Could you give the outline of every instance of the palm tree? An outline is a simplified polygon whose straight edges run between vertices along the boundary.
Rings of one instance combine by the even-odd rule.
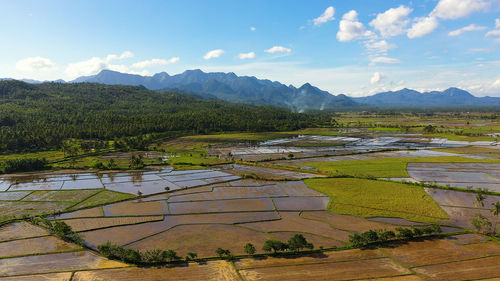
[[[497,203],[492,203],[493,207],[494,208],[490,211],[492,212],[494,216],[498,217],[498,216],[500,213],[500,202],[495,202]],[[498,223],[498,219],[497,219],[494,224],[493,228],[493,232],[495,235],[496,231],[496,227]]]
[[[483,208],[484,206],[484,200],[486,199],[486,195],[487,189],[479,188],[477,193],[476,194],[476,202],[482,206]]]

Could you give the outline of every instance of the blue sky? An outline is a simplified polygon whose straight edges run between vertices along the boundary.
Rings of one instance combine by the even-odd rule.
[[[25,78],[44,80],[64,79],[70,80],[83,75],[93,75],[104,69],[148,75],[163,71],[173,74],[197,68],[207,71],[233,72],[239,75],[251,75],[297,86],[308,82],[334,94],[344,93],[353,96],[363,96],[386,90],[394,90],[406,87],[421,90],[445,89],[453,86],[463,88],[478,96],[500,96],[500,0],[469,0],[375,1],[271,0],[240,1],[232,0],[135,1],[119,0],[45,1],[3,0],[2,4],[0,58],[0,77]]]

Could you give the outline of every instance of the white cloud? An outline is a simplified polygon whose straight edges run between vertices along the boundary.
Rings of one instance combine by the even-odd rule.
[[[416,18],[413,24],[409,30],[407,32],[407,36],[411,39],[415,38],[422,37],[431,33],[437,28],[439,24],[437,19],[432,16],[427,17],[417,18]]]
[[[256,28],[252,26],[250,27],[250,31],[256,31]]]
[[[387,57],[375,57],[371,59],[371,64],[373,65],[377,63],[395,64],[400,63],[402,62],[398,59]]]
[[[378,31],[379,31],[382,37],[387,37],[396,36],[404,33],[405,29],[409,22],[409,18],[408,20],[407,17],[412,11],[412,9],[402,5],[397,8],[392,8],[388,10],[383,13],[379,13],[376,18],[368,24],[373,27]]]
[[[71,79],[81,76],[86,76],[98,74],[101,70],[107,69],[122,72],[133,73],[135,74],[137,72],[130,72],[127,66],[123,65],[115,65],[111,64],[112,61],[117,60],[121,60],[133,57],[133,53],[129,51],[124,51],[121,55],[111,54],[103,58],[98,57],[94,57],[88,60],[69,64],[66,68],[65,71],[66,76]]]
[[[386,40],[382,40],[378,41],[367,41],[365,44],[366,49],[370,52],[372,53],[379,54],[386,54],[388,50],[396,48],[396,46],[397,45],[388,43]]]
[[[500,18],[498,19],[496,19],[495,22],[495,26],[496,28],[500,28]]]
[[[225,51],[221,49],[214,49],[216,50],[212,50],[206,53],[203,57],[206,60],[214,58],[217,58],[221,56]]]
[[[329,21],[334,20],[335,8],[332,6],[328,6],[330,7],[326,8],[322,15],[321,15],[313,20],[314,25],[318,26]]]
[[[167,60],[165,59],[160,59],[156,58],[149,60],[138,62],[131,65],[132,68],[137,68],[141,69],[150,67],[154,66],[165,65],[175,63],[179,61],[181,59],[178,57],[173,57]]]
[[[492,30],[487,32],[485,36],[485,37],[496,36],[500,36],[500,29],[495,29],[497,30]]]
[[[53,70],[56,68],[56,64],[49,59],[38,56],[36,57],[29,57],[19,60],[16,64],[16,69],[25,72],[47,71]]]
[[[251,52],[247,53],[241,53],[238,55],[239,59],[251,59],[255,58],[255,54],[254,52]]]
[[[339,30],[336,35],[338,40],[341,42],[345,42],[353,40],[362,37],[366,32],[364,25],[358,21],[358,15],[355,10],[351,10],[343,15],[342,19],[339,24]]]
[[[109,62],[113,60],[119,60],[124,59],[131,58],[135,55],[133,53],[129,51],[125,51],[120,55],[111,54],[106,57],[106,61]]]
[[[370,80],[370,84],[373,85],[377,84],[382,81],[385,77],[384,75],[379,72],[375,72],[371,78]]]
[[[475,12],[488,11],[491,5],[491,0],[440,0],[430,15],[433,16],[444,19],[455,19],[463,17]]]
[[[464,27],[450,32],[449,31],[448,36],[458,36],[462,34],[467,31],[477,31],[486,29],[486,27],[482,26],[478,26],[474,24],[470,24],[470,25]]]
[[[498,79],[491,84],[491,88],[500,90],[500,78]]]
[[[270,53],[290,53],[291,51],[291,49],[281,46],[273,46],[272,48],[265,50],[265,52]]]

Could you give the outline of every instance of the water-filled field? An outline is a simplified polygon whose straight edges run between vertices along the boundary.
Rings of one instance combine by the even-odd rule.
[[[499,162],[494,142],[471,143],[408,135],[364,136],[356,132],[357,136],[302,136],[248,144],[233,144],[210,147],[207,152],[222,158],[231,153],[232,157],[246,161],[212,166],[204,169],[178,170],[170,168],[148,169],[143,171],[46,173],[7,175],[0,178],[0,216],[4,221],[30,216],[43,215],[54,222],[64,222],[80,235],[86,248],[58,238],[45,229],[20,220],[0,227],[0,280],[123,280],[134,278],[145,280],[158,280],[166,276],[180,280],[201,280],[208,276],[215,280],[303,280],[305,275],[314,280],[374,280],[445,280],[494,278],[500,276],[497,257],[500,253],[500,243],[479,233],[464,233],[475,229],[472,221],[479,213],[495,225],[498,218],[491,211],[491,206],[500,200],[500,196],[490,192],[500,191]],[[157,267],[141,267],[107,259],[94,252],[106,241],[145,253],[154,249],[173,250],[182,257],[195,252],[198,259],[217,258],[216,248],[226,249],[236,256],[234,262],[222,260],[184,263]],[[397,232],[399,227],[423,226],[432,223],[440,224],[445,236],[378,246],[366,250],[342,248],[351,245],[350,236],[372,230]],[[272,239],[286,242],[297,233],[303,235],[319,252],[287,257],[269,255],[247,258],[244,246],[248,243],[255,245],[257,254],[266,254],[262,247],[266,241]],[[478,201],[477,188],[488,188]],[[423,186],[419,183],[428,183],[436,186]]]

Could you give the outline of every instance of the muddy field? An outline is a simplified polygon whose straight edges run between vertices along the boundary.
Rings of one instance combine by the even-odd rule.
[[[172,249],[182,256],[195,251],[201,259],[215,257],[217,248],[229,249],[233,255],[244,255],[244,244],[251,242],[259,254],[263,253],[262,246],[267,239],[277,239],[285,242],[295,234],[301,234],[317,248],[330,248],[320,253],[285,257],[273,256],[235,259],[234,263],[225,261],[192,262],[174,266],[141,268],[106,259],[89,250],[57,238],[45,230],[25,222],[17,222],[0,226],[0,280],[93,280],[158,280],[167,276],[174,280],[304,280],[305,275],[309,280],[394,280],[398,281],[480,279],[500,277],[500,244],[481,235],[469,233],[438,239],[425,239],[370,249],[334,250],[348,244],[350,235],[371,230],[394,230],[400,226],[423,225],[403,218],[397,212],[387,215],[376,214],[364,218],[327,211],[329,204],[336,204],[330,197],[307,186],[303,179],[326,176],[309,170],[303,164],[309,162],[364,160],[384,158],[457,156],[479,160],[494,159],[496,151],[490,151],[491,142],[475,143],[474,149],[464,149],[470,143],[392,134],[387,133],[379,136],[315,136],[280,139],[258,144],[217,147],[208,149],[209,153],[226,157],[230,152],[235,159],[251,160],[280,159],[261,163],[221,164],[208,169],[176,170],[169,168],[137,172],[73,173],[45,173],[0,177],[0,202],[1,215],[13,215],[19,212],[72,210],[49,219],[63,220],[82,236],[86,246],[95,249],[101,244],[109,242],[141,251],[156,249]],[[481,187],[500,192],[500,163],[409,163],[406,168],[412,180],[473,189]],[[487,195],[481,204],[477,202],[475,193],[427,188],[419,198],[411,198],[412,202],[425,198],[434,202],[451,217],[439,221],[445,233],[472,228],[471,218],[478,213],[495,220],[489,206],[500,200],[500,196]],[[133,194],[116,203],[105,201],[114,191]],[[393,198],[376,195],[385,202],[376,202],[382,207]],[[301,167],[306,170],[284,169],[278,165]],[[406,211],[410,205],[400,206]],[[356,202],[366,199],[358,196]],[[338,186],[339,180],[331,184]]]
[[[471,188],[475,189],[480,188],[486,188],[492,191],[500,192],[500,164],[494,163],[413,163],[409,163],[407,169],[410,176],[415,180],[428,183],[434,183],[443,186],[453,186],[463,188]]]

